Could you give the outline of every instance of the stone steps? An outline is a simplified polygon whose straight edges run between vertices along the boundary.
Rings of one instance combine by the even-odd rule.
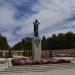
[[[75,64],[69,63],[67,64],[52,64],[38,65],[30,65],[18,66],[14,66],[7,68],[9,69],[5,69],[5,70],[0,72],[0,74],[13,73],[20,73],[33,72],[43,72],[57,70],[62,70],[71,69],[75,69]]]

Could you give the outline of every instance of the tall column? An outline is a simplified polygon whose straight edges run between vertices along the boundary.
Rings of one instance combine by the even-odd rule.
[[[32,56],[34,60],[41,60],[41,39],[38,37],[34,37],[32,40]]]
[[[41,60],[41,40],[38,34],[38,28],[39,24],[38,20],[35,20],[35,22],[33,22],[34,26],[34,36],[32,40],[32,56],[34,60]]]

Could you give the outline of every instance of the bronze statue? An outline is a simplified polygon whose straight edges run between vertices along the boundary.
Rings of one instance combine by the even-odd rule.
[[[33,21],[34,27],[34,36],[37,37],[38,37],[38,27],[40,23],[39,23],[37,19],[36,19],[34,23]]]

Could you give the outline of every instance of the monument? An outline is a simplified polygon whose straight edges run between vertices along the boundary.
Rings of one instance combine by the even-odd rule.
[[[34,27],[34,36],[32,40],[32,56],[34,60],[41,60],[41,40],[38,33],[38,28],[40,23],[39,23],[37,19],[36,19],[34,23],[33,21]]]

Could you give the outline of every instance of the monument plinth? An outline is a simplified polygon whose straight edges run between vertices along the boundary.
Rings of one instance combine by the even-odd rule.
[[[41,60],[41,40],[38,34],[38,27],[39,23],[38,20],[35,20],[35,22],[33,22],[34,26],[34,36],[32,40],[32,56],[34,60]]]

